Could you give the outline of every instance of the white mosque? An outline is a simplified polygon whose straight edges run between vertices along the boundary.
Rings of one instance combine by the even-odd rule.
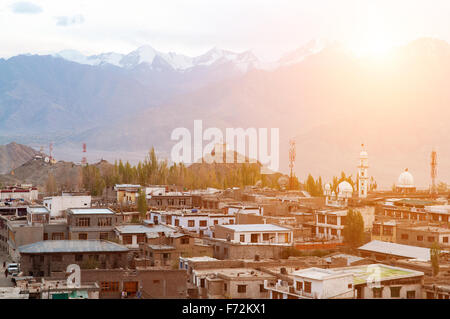
[[[338,185],[337,190],[337,194],[332,190],[330,184],[325,185],[324,195],[326,196],[326,205],[334,207],[344,207],[348,206],[348,199],[352,197],[354,189],[350,183],[345,180]],[[364,144],[362,144],[362,149],[360,153],[359,163],[358,168],[358,198],[366,198],[368,193],[369,180],[368,171],[368,154],[364,147]]]
[[[416,191],[416,187],[415,187],[413,175],[409,172],[407,168],[406,168],[404,172],[401,173],[396,184],[395,185],[395,191],[399,193],[406,194],[414,193]]]

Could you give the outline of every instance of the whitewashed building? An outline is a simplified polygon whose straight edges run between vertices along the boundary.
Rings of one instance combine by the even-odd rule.
[[[65,211],[70,208],[87,208],[91,207],[91,195],[74,195],[63,193],[63,196],[56,196],[48,197],[44,198],[43,202],[45,207],[50,211],[50,217],[62,217]]]

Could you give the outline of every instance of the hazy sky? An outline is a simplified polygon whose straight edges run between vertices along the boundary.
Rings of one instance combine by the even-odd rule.
[[[236,51],[251,49],[263,60],[270,60],[298,47],[315,38],[337,40],[352,46],[362,48],[381,48],[403,43],[421,36],[434,36],[450,41],[450,0],[397,0],[393,1],[381,0],[307,0],[162,0],[40,0],[20,1],[0,0],[0,57],[8,57],[21,53],[48,53],[66,49],[75,49],[88,54],[113,51],[126,54],[141,45],[148,44],[161,51],[173,51],[190,55],[198,55],[215,46]]]

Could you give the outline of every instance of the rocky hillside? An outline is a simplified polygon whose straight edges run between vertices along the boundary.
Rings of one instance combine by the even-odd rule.
[[[19,144],[13,142],[6,145],[0,145],[0,174],[3,174],[7,173],[32,159],[38,152],[31,148],[27,146]]]

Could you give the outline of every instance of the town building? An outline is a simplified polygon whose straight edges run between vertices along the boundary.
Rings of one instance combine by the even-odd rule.
[[[112,242],[100,240],[48,240],[46,241],[41,241],[19,247],[21,269],[25,276],[44,277],[61,276],[66,270],[68,265],[76,264],[83,268],[90,267],[104,269],[127,268],[127,257],[129,250],[124,246]]]
[[[177,269],[162,269],[152,268],[140,269],[139,267],[136,269],[81,269],[81,281],[83,285],[86,282],[96,282],[100,288],[99,299],[117,299],[121,298],[121,293],[126,292],[126,298],[136,298],[139,291],[142,299],[185,299],[187,296],[187,288],[186,271]]]
[[[0,190],[0,201],[22,200],[30,203],[37,200],[38,198],[38,189],[35,187],[24,187],[20,186],[18,187],[12,186],[14,187],[9,187],[1,189]]]
[[[70,193],[63,193],[62,196],[45,197],[43,201],[44,206],[49,209],[51,217],[63,217],[66,210],[70,208],[91,208],[91,195],[77,195]]]
[[[113,210],[106,208],[73,208],[67,210],[68,239],[84,240],[91,239],[99,239],[106,240],[114,238],[115,235],[114,230],[118,218]]]
[[[140,191],[142,187],[141,185],[125,184],[118,184],[114,186],[114,189],[116,193],[116,202],[121,205],[126,205],[135,204]]]
[[[212,213],[200,211],[194,209],[190,211],[179,210],[171,211],[150,211],[148,215],[150,220],[157,224],[161,223],[178,227],[188,232],[195,233],[201,236],[210,237],[214,237],[215,226],[222,225],[235,224],[235,216],[221,213]]]
[[[359,253],[363,257],[370,258],[374,260],[380,261],[402,259],[412,259],[424,261],[430,261],[430,249],[421,247],[400,244],[387,242],[383,241],[374,240],[358,248]]]
[[[321,210],[317,210],[315,213],[315,222],[313,228],[313,235],[317,238],[328,240],[332,240],[343,241],[343,232],[344,226],[346,222],[346,218],[348,211],[347,209],[342,210],[326,209]]]
[[[381,264],[372,264],[368,265],[336,268],[331,269],[311,268],[304,269],[293,272],[285,280],[269,281],[265,281],[265,288],[270,291],[270,299],[354,299],[376,299],[380,298],[385,299],[421,299],[424,276],[423,272]]]
[[[267,299],[269,295],[268,291],[264,288],[264,282],[267,280],[272,280],[276,277],[267,273],[251,268],[221,268],[217,269],[202,269],[193,271],[193,285],[198,288],[198,298],[215,299]]]
[[[241,224],[237,225],[215,225],[215,237],[225,239],[233,242],[263,244],[287,244],[289,245],[293,243],[293,231],[289,228],[271,224]]]

